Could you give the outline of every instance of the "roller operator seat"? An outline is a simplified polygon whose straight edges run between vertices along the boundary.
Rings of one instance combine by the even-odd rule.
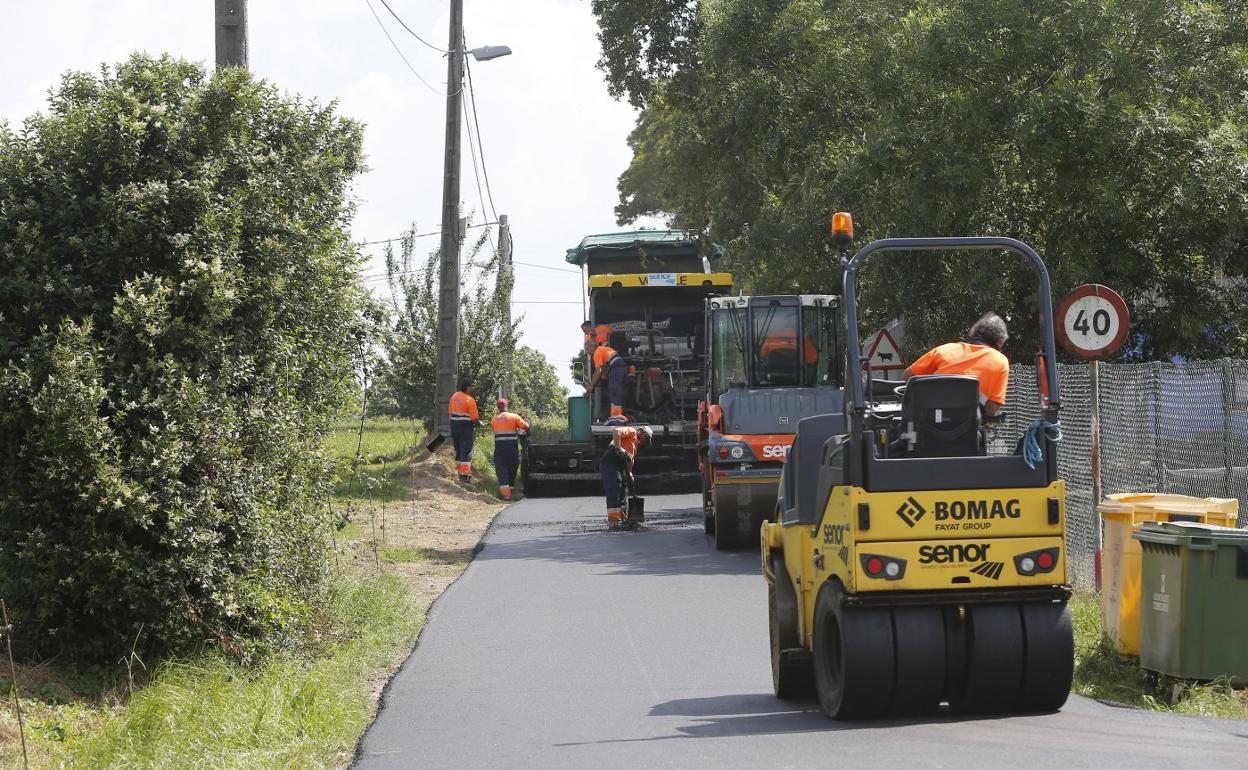
[[[978,377],[965,375],[924,375],[910,377],[903,395],[901,413],[901,431],[898,439],[903,443],[905,456],[918,458],[974,456],[984,454],[980,434],[981,420]]]

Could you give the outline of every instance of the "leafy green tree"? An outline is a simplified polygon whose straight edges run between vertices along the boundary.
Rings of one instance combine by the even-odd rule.
[[[840,279],[825,227],[831,210],[854,211],[861,241],[884,236],[1000,234],[1018,237],[1036,246],[1048,263],[1056,295],[1091,280],[1118,288],[1132,305],[1135,336],[1124,355],[1147,357],[1248,355],[1248,245],[1244,217],[1248,191],[1248,104],[1236,96],[1248,89],[1248,15],[1241,3],[1115,2],[1108,0],[941,0],[923,5],[895,0],[705,0],[692,23],[676,18],[658,39],[696,29],[693,53],[654,51],[663,60],[640,65],[627,57],[603,65],[614,90],[631,94],[636,77],[647,84],[646,106],[632,135],[633,161],[620,180],[622,222],[657,212],[677,226],[701,229],[729,247],[729,265],[749,291],[836,290]],[[1038,326],[1031,269],[996,255],[924,257],[881,258],[864,276],[864,322],[873,325],[902,314],[913,348],[960,334],[979,312],[993,308],[1010,315],[1016,357],[1026,356]],[[627,28],[620,7],[602,32],[611,38]]]
[[[568,391],[560,383],[555,368],[541,352],[529,346],[520,346],[514,353],[513,375],[514,391],[512,410],[541,417],[566,415]]]
[[[200,64],[136,55],[115,69],[65,75],[51,96],[47,113],[28,118],[19,129],[0,128],[0,586],[26,642],[44,654],[78,655],[113,661],[135,641],[147,653],[186,651],[210,643],[243,655],[290,642],[309,617],[326,573],[329,481],[321,437],[352,379],[351,350],[360,322],[359,255],[348,239],[349,185],[361,166],[361,127],[330,108],[294,98],[236,68],[209,75]]]
[[[439,292],[439,251],[430,252],[419,265],[415,256],[416,240],[414,227],[401,241],[398,253],[388,246],[385,257],[396,324],[385,345],[387,363],[379,382],[379,395],[383,398],[393,398],[403,416],[420,418],[431,424],[435,397]],[[519,317],[507,324],[506,310],[511,296],[511,280],[499,274],[497,256],[485,249],[487,236],[485,231],[470,248],[461,277],[459,377],[474,377],[479,405],[484,413],[493,412],[493,396],[498,392],[503,370],[503,351],[516,348]]]

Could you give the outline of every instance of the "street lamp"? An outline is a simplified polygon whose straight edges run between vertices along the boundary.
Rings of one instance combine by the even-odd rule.
[[[462,98],[464,57],[463,40],[463,0],[451,0],[450,28],[448,50],[447,98],[440,265],[439,314],[437,345],[437,373],[435,385],[434,423],[437,433],[449,434],[448,401],[457,388],[460,290],[459,261],[460,242],[459,221]],[[486,61],[511,54],[511,48],[502,45],[480,47],[466,51],[479,61]]]
[[[467,50],[477,61],[487,61],[511,54],[512,52],[508,46],[502,45],[497,46],[485,46]]]

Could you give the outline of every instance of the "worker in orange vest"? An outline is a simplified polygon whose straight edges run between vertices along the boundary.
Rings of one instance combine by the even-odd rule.
[[[587,320],[582,323],[581,327],[586,341],[594,341],[596,344],[603,345],[607,344],[612,328],[610,325],[600,324],[596,326]]]
[[[475,389],[474,381],[470,378],[462,378],[459,383],[459,390],[452,395],[449,404],[450,427],[458,473],[460,481],[467,482],[471,480],[471,463],[474,439],[474,428],[481,425],[477,404],[472,395]]]
[[[506,501],[512,499],[512,488],[516,480],[520,462],[519,445],[519,437],[529,429],[529,424],[518,415],[508,411],[509,404],[507,399],[499,398],[496,403],[498,412],[491,422],[494,439],[494,452],[493,457],[499,488],[499,496]]]
[[[586,343],[586,351],[592,353],[592,360],[595,372],[593,378],[587,388],[587,395],[592,395],[599,382],[606,378],[608,384],[608,391],[610,403],[610,417],[624,417],[623,406],[626,388],[627,360],[609,345],[598,345],[591,341]]]
[[[623,522],[622,501],[622,490],[624,478],[631,478],[637,453],[641,445],[648,443],[653,439],[652,429],[647,426],[635,427],[613,427],[612,440],[599,464],[605,492],[608,524],[618,524]]]

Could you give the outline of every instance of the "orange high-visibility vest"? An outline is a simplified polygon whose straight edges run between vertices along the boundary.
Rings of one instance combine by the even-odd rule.
[[[452,396],[449,402],[449,413],[451,422],[474,422],[479,420],[479,414],[475,398],[461,391],[457,391]]]
[[[611,347],[604,345],[600,345],[594,350],[593,357],[593,362],[595,370],[603,368],[609,365],[619,357],[617,352]]]
[[[491,425],[496,445],[510,445],[518,442],[519,431],[528,430],[529,425],[520,415],[505,411],[496,415],[491,421]]]
[[[614,429],[614,438],[615,444],[627,454],[631,460],[635,458],[637,453],[640,442],[640,433],[637,429],[630,427],[618,427]]]
[[[789,350],[796,351],[797,346],[795,336],[782,333],[767,337],[760,346],[759,355],[764,358],[771,352],[777,350]],[[803,349],[806,364],[816,363],[818,359],[817,349],[808,335],[804,340]]]

